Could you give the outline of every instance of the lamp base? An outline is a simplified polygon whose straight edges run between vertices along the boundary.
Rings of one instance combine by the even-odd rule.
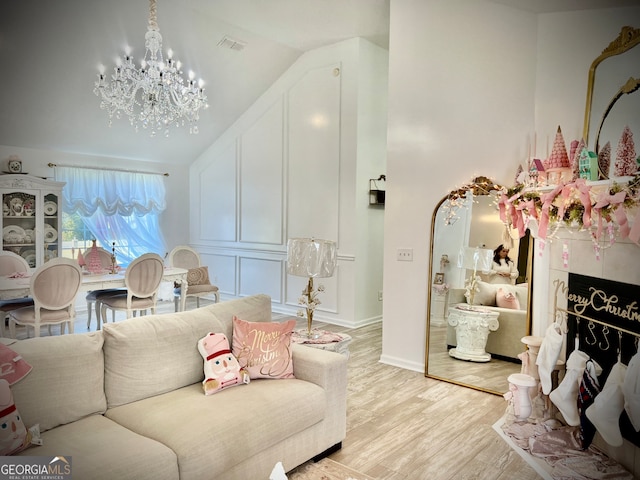
[[[295,332],[299,337],[309,339],[317,339],[321,337],[323,333],[317,330],[299,329]]]

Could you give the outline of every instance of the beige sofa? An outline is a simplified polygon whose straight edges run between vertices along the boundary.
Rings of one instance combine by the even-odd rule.
[[[203,360],[197,348],[197,341],[209,332],[223,332],[232,340],[232,318],[234,314],[248,321],[271,321],[271,299],[265,295],[256,295],[179,313],[147,316],[104,325],[102,332],[35,338],[16,342],[9,346],[34,367],[30,374],[12,386],[15,403],[27,427],[39,424],[44,445],[31,447],[20,454],[31,456],[71,456],[73,480],[154,479],[266,479],[279,460],[287,471],[332,448],[339,448],[346,432],[346,411],[347,359],[343,355],[293,344],[294,379],[259,379],[205,397],[202,388]]]
[[[519,310],[504,308],[496,306],[495,297],[495,289],[510,286],[498,285],[489,286],[483,282],[482,291],[478,293],[474,304],[499,313],[498,321],[499,325],[498,330],[489,333],[485,350],[494,355],[515,361],[520,362],[517,356],[526,349],[521,340],[527,333],[527,302],[528,290],[525,283],[511,288],[518,298]],[[448,297],[448,306],[453,306],[462,303],[467,303],[465,296],[465,289],[450,289]],[[447,345],[454,348],[457,344],[455,328],[447,324]]]

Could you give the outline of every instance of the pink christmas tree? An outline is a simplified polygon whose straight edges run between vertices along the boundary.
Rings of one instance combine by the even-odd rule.
[[[570,163],[565,143],[560,126],[558,127],[551,154],[548,160],[545,168],[550,169],[566,169],[570,168]]]
[[[579,142],[575,140],[571,142],[571,154],[570,159],[571,157],[572,179],[574,180],[580,177],[579,167],[579,160],[582,150],[586,147],[584,139],[581,139]],[[575,151],[574,148],[574,142],[575,144]]]
[[[625,126],[617,147],[616,160],[614,167],[614,172],[615,176],[631,176],[636,174],[637,170],[635,147],[633,138],[633,134],[628,126]]]
[[[611,162],[611,145],[609,141],[607,141],[598,154],[599,179],[603,180],[609,178],[609,174]]]
[[[579,142],[577,140],[573,140],[570,145],[570,148],[569,157],[572,161],[574,159],[576,155],[580,150],[578,147],[579,146]]]
[[[97,248],[95,239],[89,252],[89,263],[87,267],[88,270],[93,273],[102,273],[103,268]]]

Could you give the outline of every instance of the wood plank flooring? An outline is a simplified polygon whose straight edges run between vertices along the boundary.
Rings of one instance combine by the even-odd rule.
[[[348,370],[348,390],[347,435],[341,450],[331,455],[331,459],[377,479],[402,480],[447,479],[527,480],[540,478],[536,472],[498,436],[491,426],[502,416],[507,404],[502,397],[424,377],[422,373],[407,370],[380,363],[382,327],[380,323],[356,329],[351,329],[314,322],[314,327],[349,333],[352,337]],[[86,312],[80,312],[74,326],[76,333],[86,332]],[[159,304],[158,313],[173,311],[173,303],[163,302]],[[18,338],[26,338],[25,329],[18,327]],[[288,474],[295,478],[295,469]],[[189,304],[187,308],[195,308],[195,303]],[[41,335],[48,334],[44,328]]]

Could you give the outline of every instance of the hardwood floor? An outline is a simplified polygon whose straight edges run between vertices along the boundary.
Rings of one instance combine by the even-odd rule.
[[[347,329],[315,322],[314,327],[349,333],[352,337],[348,370],[349,381],[348,388],[347,435],[341,450],[331,455],[331,459],[374,478],[395,480],[450,479],[526,480],[540,478],[536,472],[498,436],[491,426],[502,416],[507,404],[502,397],[427,378],[423,374],[380,363],[382,327],[380,323],[356,329]],[[80,313],[73,327],[76,333],[86,332],[86,313]],[[163,302],[159,304],[158,313],[173,311],[173,303]],[[25,338],[24,328],[18,327],[18,338]],[[190,303],[187,308],[194,308],[195,304]],[[116,321],[124,318],[117,315]]]
[[[507,392],[509,387],[507,379],[510,374],[520,373],[521,363],[514,363],[493,357],[490,362],[482,363],[465,361],[452,358],[449,354],[446,345],[447,326],[440,327],[431,325],[430,329],[429,350],[429,372],[432,376],[448,378],[458,383],[469,384],[495,392]]]

